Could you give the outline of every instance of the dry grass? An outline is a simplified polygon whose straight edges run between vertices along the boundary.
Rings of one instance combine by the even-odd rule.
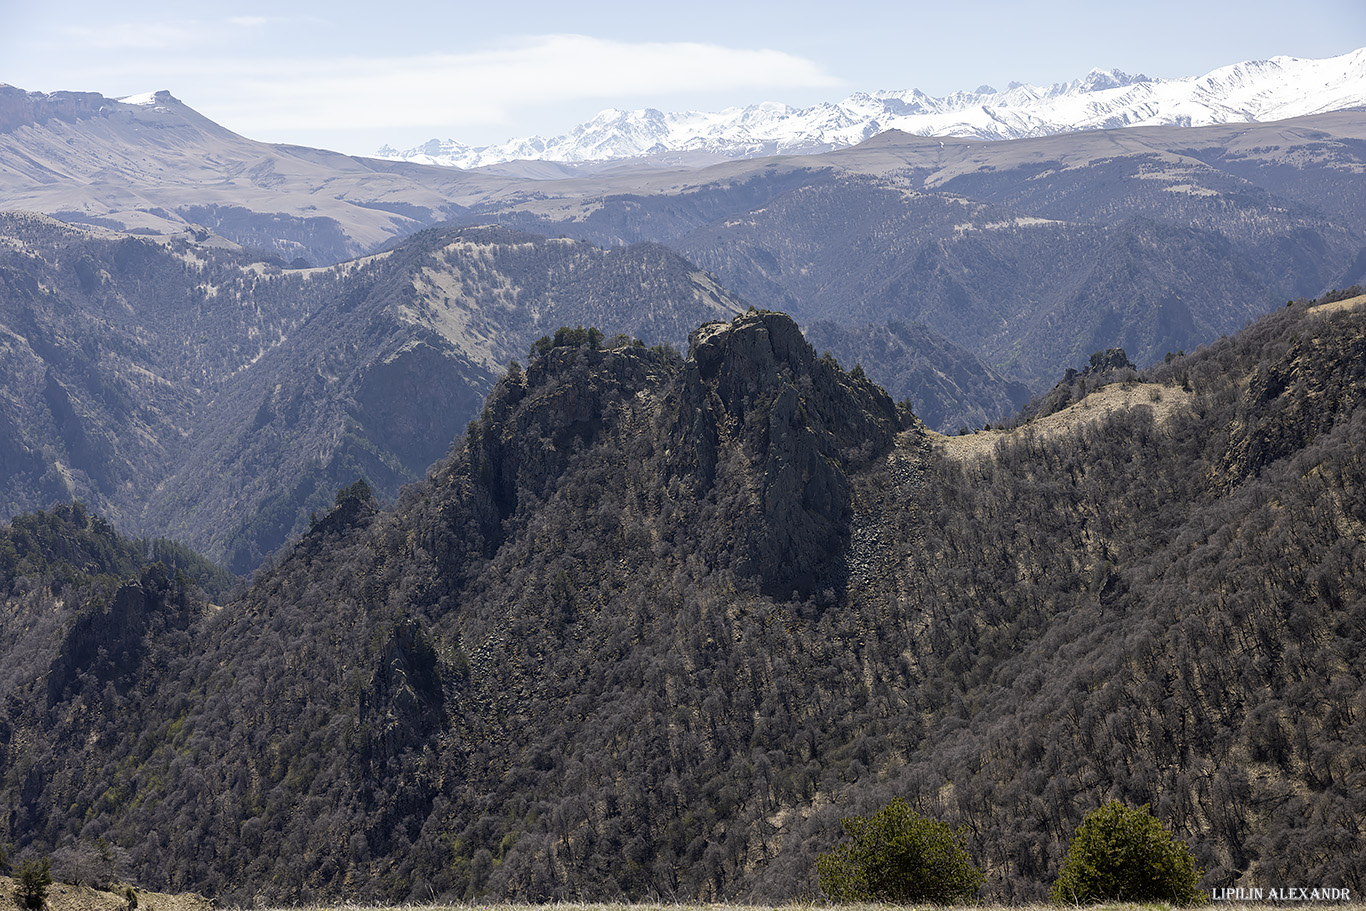
[[[1147,383],[1108,385],[1060,411],[1010,431],[988,430],[957,436],[947,436],[931,432],[930,437],[932,444],[947,457],[960,461],[991,456],[998,443],[1029,433],[1041,438],[1048,439],[1071,433],[1088,424],[1098,422],[1117,412],[1137,407],[1150,407],[1157,423],[1162,424],[1180,409],[1190,406],[1191,393],[1178,387]]]
[[[121,886],[112,891],[99,890],[84,886],[55,882],[48,889],[46,907],[47,911],[126,911],[128,905]],[[136,892],[138,902],[137,911],[212,911],[214,904],[200,895],[190,893],[173,894],[145,891],[139,888]],[[16,879],[0,875],[0,909],[18,909],[14,899]]]
[[[1366,294],[1348,299],[1316,305],[1310,308],[1308,312],[1318,314],[1323,314],[1350,310],[1359,307],[1366,302]]]
[[[274,911],[515,911],[837,911],[932,911],[943,911],[943,906],[930,905],[918,906],[887,905],[874,903],[841,905],[816,903],[756,904],[685,902],[675,903],[653,902],[632,903],[624,902],[569,902],[534,904],[495,902],[464,904],[408,905],[386,907],[358,905],[330,906],[323,905],[292,909],[274,909]],[[1171,905],[1119,905],[1096,906],[1096,911],[1170,911]],[[970,906],[952,906],[958,911],[1007,911],[1007,906],[992,905]],[[1011,906],[1008,911],[1059,911],[1058,906],[1044,905]]]

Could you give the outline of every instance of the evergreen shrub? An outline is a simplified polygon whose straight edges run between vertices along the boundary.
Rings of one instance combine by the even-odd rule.
[[[49,858],[29,860],[21,864],[16,872],[16,878],[14,898],[18,907],[27,911],[41,911],[45,905],[48,887],[52,884]]]
[[[1169,902],[1179,905],[1197,904],[1207,900],[1207,895],[1197,887],[1202,871],[1198,869],[1189,848],[1148,812],[1146,805],[1136,809],[1112,801],[1088,813],[1077,829],[1058,878],[1051,891],[1051,899],[1057,904],[1086,904],[1111,901],[1130,902]]]
[[[899,797],[870,817],[852,816],[841,820],[846,834],[851,840],[818,857],[819,885],[829,898],[839,902],[933,903],[947,904],[972,898],[984,879],[961,844],[962,830],[956,832],[945,823],[928,819],[915,812]]]

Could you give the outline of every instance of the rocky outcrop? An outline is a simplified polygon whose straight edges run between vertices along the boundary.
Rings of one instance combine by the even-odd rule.
[[[438,657],[430,639],[417,621],[408,619],[396,625],[383,651],[368,689],[361,694],[358,717],[367,735],[362,739],[361,766],[377,771],[409,749],[418,747],[442,727],[444,696]]]
[[[1237,414],[1227,431],[1229,443],[1218,471],[1218,482],[1228,490],[1272,464],[1303,448],[1359,407],[1366,395],[1366,318],[1360,312],[1340,315],[1332,324],[1306,322],[1292,337],[1280,358],[1259,365],[1251,372]]]
[[[654,435],[641,457],[655,464],[643,468],[645,475],[678,480],[698,499],[712,498],[725,505],[729,534],[710,528],[695,531],[721,541],[738,573],[775,598],[841,588],[852,512],[850,473],[888,450],[903,421],[889,395],[857,372],[845,373],[832,358],[817,358],[794,322],[782,313],[750,311],[727,323],[709,323],[692,333],[687,361],[669,349],[630,344],[604,348],[597,330],[563,330],[539,344],[527,371],[511,370],[491,396],[481,418],[470,425],[463,453],[442,469],[445,483],[465,489],[463,524],[442,562],[449,569],[477,555],[491,558],[515,528],[519,506],[551,497],[575,455],[600,444],[621,445],[617,432]]]
[[[105,106],[114,104],[99,93],[62,91],[49,94],[30,92],[8,85],[0,84],[0,132],[8,132],[28,124],[41,123],[52,118],[74,120],[96,114]]]
[[[1133,371],[1137,369],[1127,355],[1125,349],[1118,347],[1111,347],[1104,350],[1092,353],[1089,359],[1089,363],[1080,370],[1068,368],[1065,373],[1064,382],[1070,383],[1081,377],[1092,377],[1126,370]]]
[[[80,677],[87,675],[98,681],[125,686],[140,667],[148,634],[164,634],[168,629],[185,629],[193,618],[188,593],[179,579],[173,579],[162,563],[156,563],[144,570],[139,581],[121,585],[108,607],[94,607],[78,618],[62,642],[47,674],[48,708],[54,706],[67,696]]]
[[[480,419],[470,424],[466,440],[466,461],[454,463],[455,473],[466,475],[472,505],[478,510],[482,550],[488,556],[502,543],[505,523],[528,495],[540,498],[547,496],[575,452],[592,446],[610,423],[612,407],[640,392],[657,386],[679,368],[677,354],[663,348],[648,349],[634,344],[604,349],[601,332],[580,329],[558,331],[524,372],[519,369],[510,370],[490,396]]]
[[[839,588],[852,511],[852,491],[847,472],[889,449],[900,424],[896,406],[883,390],[856,373],[845,373],[833,359],[817,358],[794,322],[782,313],[751,311],[726,324],[707,324],[692,334],[679,415],[694,456],[693,466],[702,487],[715,481],[719,454],[726,446],[739,446],[758,478],[759,497],[743,531],[741,573],[757,580],[762,591],[775,597],[808,596],[823,588]]]

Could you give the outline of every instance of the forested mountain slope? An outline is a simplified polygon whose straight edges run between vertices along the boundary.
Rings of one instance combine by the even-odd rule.
[[[0,358],[5,378],[0,407],[0,500],[5,516],[77,496],[123,527],[140,532],[138,503],[184,455],[197,418],[263,353],[293,334],[335,290],[336,282],[306,283],[206,232],[153,239],[74,228],[52,219],[26,213],[0,214]]]
[[[270,256],[244,250],[202,229],[167,237],[144,237],[71,227],[39,215],[0,214],[0,360],[6,379],[0,410],[0,514],[11,515],[75,496],[132,533],[175,536],[243,573],[308,522],[310,512],[327,508],[336,489],[364,475],[385,497],[424,475],[478,410],[497,375],[537,337],[561,325],[594,324],[660,344],[682,344],[697,322],[735,313],[741,306],[704,273],[661,247],[646,244],[609,250],[495,229],[434,229],[407,239],[387,252],[325,269],[291,269]]]
[[[825,319],[803,326],[804,334],[816,351],[830,352],[840,363],[860,367],[897,399],[911,402],[918,417],[931,429],[948,432],[977,427],[1012,415],[1031,398],[1029,386],[1005,379],[966,350],[921,325],[894,320],[857,327],[843,326]]]
[[[456,897],[739,897],[766,901],[812,894],[814,853],[837,840],[839,817],[901,795],[924,812],[967,827],[970,850],[988,873],[988,900],[1041,898],[1080,816],[1109,797],[1148,805],[1194,848],[1211,885],[1285,880],[1362,888],[1366,694],[1358,656],[1366,642],[1366,313],[1359,299],[1286,306],[1242,332],[1144,373],[1147,401],[1178,400],[1159,421],[1143,402],[1108,412],[1075,404],[1071,424],[1016,428],[979,456],[959,457],[871,383],[814,354],[787,317],[756,311],[694,331],[688,358],[570,330],[536,346],[529,364],[502,379],[454,452],[386,512],[357,484],[237,599],[214,611],[176,598],[114,666],[83,664],[70,620],[33,643],[0,711],[5,837],[22,852],[100,836],[128,850],[136,880],[152,888],[199,889],[231,901]],[[18,572],[9,590],[43,591],[46,575]],[[57,609],[101,615],[99,601]]]

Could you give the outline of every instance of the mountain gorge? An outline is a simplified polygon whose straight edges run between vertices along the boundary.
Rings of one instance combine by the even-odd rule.
[[[807,324],[803,333],[815,349],[829,353],[842,363],[857,365],[871,377],[875,377],[894,399],[913,402],[916,415],[929,427],[938,430],[960,430],[980,427],[1017,411],[1032,399],[1028,386],[1002,378],[970,353],[919,324],[909,324],[895,320],[850,329],[827,319]]]
[[[477,412],[497,376],[538,337],[564,324],[606,324],[653,344],[682,344],[693,324],[741,309],[714,281],[663,248],[645,245],[611,250],[487,229],[449,229],[420,234],[387,252],[327,269],[287,269],[198,228],[187,234],[153,238],[78,229],[36,216],[4,215],[0,255],[0,320],[7,382],[0,408],[5,512],[13,514],[76,496],[132,533],[177,537],[243,573],[305,526],[311,512],[328,507],[337,488],[365,476],[386,498],[425,474]]]
[[[1011,431],[943,439],[856,372],[815,354],[786,316],[754,311],[694,331],[688,356],[568,330],[538,343],[528,364],[501,379],[458,447],[387,511],[358,483],[236,599],[210,609],[183,579],[127,582],[157,594],[136,612],[112,593],[81,599],[13,537],[7,548],[8,617],[128,616],[128,659],[104,667],[74,659],[81,622],[49,622],[6,660],[15,682],[0,722],[8,832],[32,850],[99,836],[125,848],[138,880],[153,888],[200,888],[232,902],[497,896],[546,900],[609,895],[774,901],[813,894],[813,856],[838,838],[838,817],[901,795],[922,811],[964,826],[993,901],[1037,900],[1056,873],[1068,835],[1085,811],[1112,797],[1148,805],[1193,847],[1211,886],[1292,878],[1360,888],[1364,685],[1356,661],[1363,637],[1363,299],[1358,290],[1282,308],[1240,333],[1112,384],[1062,388],[1048,414]]]

